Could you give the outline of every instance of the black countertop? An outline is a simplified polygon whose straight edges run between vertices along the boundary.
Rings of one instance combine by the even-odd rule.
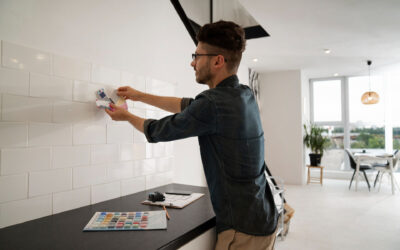
[[[57,214],[45,217],[20,224],[0,229],[0,249],[4,250],[13,249],[66,249],[70,250],[87,249],[116,249],[120,250],[127,249],[149,250],[154,249],[177,249],[206,231],[215,226],[215,217],[210,200],[208,188],[177,184],[170,184],[149,190],[91,205]],[[149,192],[160,191],[162,192],[176,190],[196,192],[205,194],[204,196],[182,209],[167,208],[171,219],[167,221],[167,230],[129,231],[83,232],[83,229],[95,213],[99,211],[121,212],[134,211],[150,211],[161,210],[162,207],[142,205],[141,202],[146,199]]]

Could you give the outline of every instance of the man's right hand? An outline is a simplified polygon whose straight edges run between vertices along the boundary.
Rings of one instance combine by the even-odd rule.
[[[124,97],[126,99],[130,99],[134,101],[140,101],[143,96],[145,93],[142,92],[132,88],[128,86],[122,86],[124,87],[119,87],[117,91],[117,95]]]

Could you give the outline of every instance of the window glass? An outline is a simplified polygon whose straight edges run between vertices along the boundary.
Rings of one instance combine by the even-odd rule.
[[[314,120],[315,122],[336,121],[342,121],[342,115],[341,108],[342,110],[341,94],[341,80],[328,80],[324,81],[313,81],[313,108]]]
[[[343,127],[331,126],[322,126],[325,130],[324,135],[330,139],[329,146],[324,152],[323,157],[321,161],[321,165],[325,167],[325,169],[330,170],[345,170],[344,159],[344,131]]]
[[[357,124],[358,126],[362,126],[366,124],[371,125],[378,125],[382,126],[384,123],[384,101],[383,85],[382,81],[380,77],[371,77],[371,90],[376,92],[380,95],[380,100],[378,104],[370,105],[362,104],[361,97],[365,92],[369,91],[369,80],[368,76],[363,76],[359,77],[348,77],[349,101],[349,115],[350,123]]]

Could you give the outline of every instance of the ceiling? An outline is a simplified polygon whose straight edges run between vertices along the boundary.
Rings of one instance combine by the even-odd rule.
[[[247,47],[243,57],[243,63],[261,73],[266,72],[302,69],[309,78],[326,77],[331,77],[337,72],[339,76],[348,75],[357,75],[367,73],[366,61],[370,58],[373,62],[371,70],[377,67],[400,62],[400,0],[287,0],[281,1],[273,0],[238,0],[265,30],[269,32],[270,37],[254,39],[247,41]],[[325,54],[324,49],[331,49],[331,54]],[[255,57],[258,61],[254,62]]]

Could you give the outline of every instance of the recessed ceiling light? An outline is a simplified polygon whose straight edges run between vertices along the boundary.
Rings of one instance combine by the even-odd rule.
[[[331,52],[331,50],[329,49],[324,49],[324,53],[326,54],[330,54]]]
[[[336,77],[340,75],[338,73],[334,73],[335,78]]]
[[[253,61],[254,62],[258,62],[258,58],[254,58]]]

